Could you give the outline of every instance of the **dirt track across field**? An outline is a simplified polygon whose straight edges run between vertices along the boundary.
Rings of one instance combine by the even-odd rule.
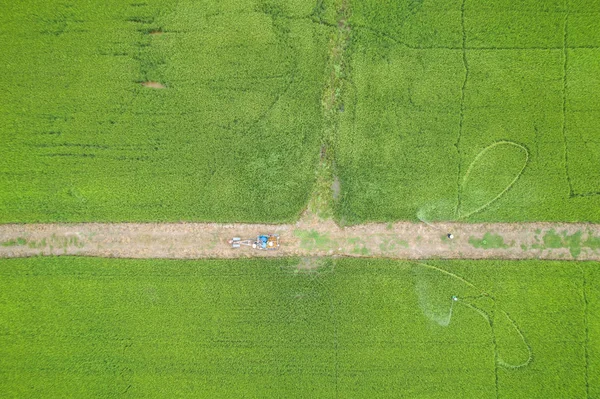
[[[552,223],[508,224],[476,224],[442,223],[430,225],[421,223],[401,222],[393,224],[366,224],[343,228],[330,221],[306,220],[294,224],[278,225],[246,224],[181,223],[56,224],[0,225],[0,257],[23,257],[41,255],[75,255],[132,258],[241,258],[246,257],[331,256],[376,257],[402,259],[461,258],[474,259],[493,258],[516,259],[561,259],[600,260],[600,225]],[[278,251],[263,251],[245,247],[233,250],[227,241],[233,237],[252,238],[261,233],[278,233],[282,244]],[[447,238],[446,233],[453,233],[453,240]]]

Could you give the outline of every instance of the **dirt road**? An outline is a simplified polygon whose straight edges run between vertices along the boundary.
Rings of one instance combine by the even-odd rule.
[[[337,256],[376,257],[405,259],[455,258],[558,259],[600,260],[600,225],[584,224],[475,224],[443,223],[431,225],[406,222],[391,224],[367,224],[341,228],[331,221],[319,221],[315,219],[284,225],[189,223],[142,224],[138,223],[110,224],[95,223],[73,224],[0,225],[0,257],[23,257],[41,255],[78,255],[108,257],[141,258],[230,258],[265,256]],[[277,251],[260,251],[245,247],[233,250],[226,242],[234,236],[250,239],[259,233],[277,233],[281,235],[281,248]],[[453,233],[454,239],[448,239],[446,233]]]

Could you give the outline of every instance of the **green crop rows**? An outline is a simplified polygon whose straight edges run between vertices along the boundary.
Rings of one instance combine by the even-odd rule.
[[[332,28],[311,20],[328,17],[325,9],[316,9],[305,1],[292,1],[278,6],[265,1],[188,1],[152,0],[140,2],[110,1],[106,2],[16,1],[0,0],[0,28],[0,91],[2,95],[0,134],[0,222],[134,220],[281,221],[295,219],[308,200],[318,156],[322,126],[321,100],[327,59],[327,44]],[[167,88],[161,90],[141,85],[152,81]]]
[[[303,210],[313,188],[320,144],[327,141],[341,188],[335,217],[343,223],[379,220],[527,221],[531,220],[600,221],[600,143],[597,132],[600,104],[599,36],[596,22],[598,2],[563,0],[513,2],[509,0],[296,1],[252,0],[230,1],[153,0],[140,2],[3,2],[0,19],[0,44],[3,50],[0,77],[3,104],[0,110],[0,222],[166,220],[290,222]],[[345,26],[339,19],[348,17],[349,39],[340,65],[331,65],[332,37]],[[322,102],[331,88],[337,95],[340,119],[327,126]],[[145,87],[143,83],[162,85],[165,89]],[[328,87],[333,72],[337,87]]]
[[[600,270],[597,263],[556,262],[466,261],[416,263],[368,260],[186,261],[120,260],[85,258],[31,258],[0,261],[0,391],[7,397],[113,397],[125,394],[137,397],[339,397],[516,398],[580,398],[600,396]],[[313,271],[297,270],[311,262],[320,262]]]
[[[372,220],[397,220],[529,221],[533,220],[600,221],[600,143],[598,132],[600,113],[600,65],[595,61],[600,55],[600,39],[597,20],[600,2],[566,0],[526,1],[499,0],[387,1],[367,0],[352,3],[352,44],[348,54],[346,104],[342,126],[336,141],[336,159],[344,193],[338,208],[338,217],[350,223]]]
[[[316,184],[320,195],[335,181],[335,218],[343,224],[393,220],[522,221],[600,221],[600,55],[599,2],[587,0],[272,0],[0,1],[0,222],[143,221],[285,222],[297,219]],[[339,259],[307,259],[195,261],[124,260],[83,258],[0,259],[0,397],[266,397],[581,398],[600,397],[600,264],[584,262],[444,261],[409,262]],[[551,230],[531,248],[569,248],[573,256],[600,243]],[[508,247],[499,235],[470,238],[476,248]],[[298,236],[303,247],[321,248],[327,239],[313,232]],[[5,247],[26,245],[20,236],[1,243]]]

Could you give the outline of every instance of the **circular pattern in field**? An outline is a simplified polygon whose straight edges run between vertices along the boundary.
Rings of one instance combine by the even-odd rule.
[[[509,141],[498,141],[483,149],[475,158],[468,167],[462,180],[459,192],[459,205],[457,212],[457,219],[465,219],[472,215],[484,210],[507,193],[522,175],[529,161],[529,151],[523,146],[517,143]]]

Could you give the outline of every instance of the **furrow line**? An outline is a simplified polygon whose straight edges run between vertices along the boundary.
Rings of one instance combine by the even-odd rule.
[[[563,148],[564,155],[563,159],[565,167],[565,173],[569,188],[569,198],[572,198],[574,194],[572,183],[569,172],[568,155],[568,142],[566,134],[567,126],[567,89],[568,51],[567,47],[568,35],[568,18],[569,14],[568,9],[568,1],[564,1],[565,8],[565,14],[563,28],[563,87],[562,110],[562,126]]]
[[[588,307],[587,288],[588,286],[585,268],[581,267],[582,275],[582,296],[584,304],[583,316],[584,316],[584,328],[585,332],[584,343],[585,370],[585,378],[586,398],[590,398],[589,385],[589,337],[588,314]]]
[[[462,44],[462,59],[465,72],[463,83],[461,89],[460,109],[459,120],[459,130],[457,140],[454,145],[456,149],[458,162],[457,183],[457,202],[455,211],[455,215],[458,219],[460,211],[462,192],[461,177],[462,171],[462,167],[460,147],[464,126],[465,100],[465,93],[469,75],[469,70],[466,52],[466,39],[465,16],[465,10],[466,0],[462,0],[461,9]]]

